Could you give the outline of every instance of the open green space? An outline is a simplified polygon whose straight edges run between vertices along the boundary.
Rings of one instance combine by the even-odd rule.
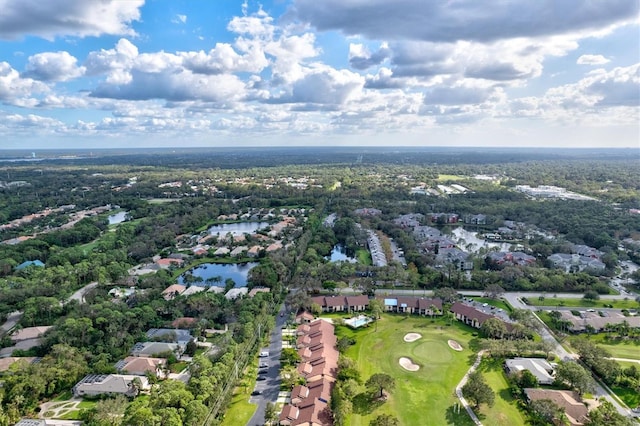
[[[502,360],[498,359],[484,358],[479,367],[479,370],[483,375],[486,381],[495,393],[495,402],[493,407],[481,406],[479,416],[480,420],[485,424],[489,424],[497,426],[503,426],[523,425],[527,423],[524,414],[517,408],[517,403],[510,390],[509,385],[502,367]]]
[[[640,304],[634,300],[631,299],[627,300],[603,300],[591,301],[580,298],[562,298],[546,297],[542,300],[532,297],[528,299],[528,304],[532,306],[545,306],[552,307],[556,306],[563,307],[580,307],[597,309],[611,306],[616,309],[640,309]]]
[[[606,332],[593,335],[585,335],[588,339],[595,343],[600,347],[606,350],[615,358],[623,358],[640,360],[640,341],[627,339],[617,339],[607,338]],[[640,364],[638,366],[640,369]]]
[[[189,363],[181,361],[182,362],[177,362],[168,366],[171,373],[179,373],[189,366]]]
[[[611,389],[628,407],[633,408],[640,407],[640,393],[633,389],[617,387],[612,385]]]
[[[221,423],[221,426],[229,426],[246,425],[249,421],[257,409],[257,405],[249,403],[249,401],[251,390],[247,391],[239,387],[235,389],[235,390],[228,408],[225,412],[224,418]]]
[[[79,246],[79,249],[82,251],[83,255],[87,255],[92,252],[94,248],[98,245],[99,241],[99,238],[89,243],[84,244]]]
[[[512,311],[512,307],[504,300],[498,299],[493,299],[485,297],[470,297],[477,302],[482,303],[486,303],[489,305],[502,309],[507,312],[511,312]]]
[[[55,416],[56,419],[65,420],[80,420],[80,414],[82,410],[89,410],[96,406],[97,401],[89,400],[84,400],[76,404],[74,401],[68,400],[70,401],[57,406],[59,415]],[[49,416],[53,416],[53,410],[49,410],[46,414]]]
[[[468,179],[467,177],[458,175],[446,174],[439,174],[437,179],[439,182],[452,181],[463,180]]]
[[[257,368],[252,365],[246,369],[244,379],[241,380],[241,385],[235,388],[230,403],[226,410],[220,426],[227,426],[246,425],[254,414],[258,406],[249,402],[251,391],[255,388]]]
[[[354,330],[344,327],[337,327],[338,337],[348,336],[357,342],[348,349],[345,355],[355,360],[364,382],[374,373],[386,373],[395,378],[396,387],[384,404],[360,404],[354,400],[354,412],[347,423],[352,426],[365,426],[379,414],[388,413],[397,417],[402,425],[473,425],[464,409],[458,414],[454,412],[455,405],[458,401],[453,390],[475,359],[475,352],[468,347],[473,337],[474,330],[457,322],[449,325],[442,319],[433,320],[422,317],[411,317],[400,315],[383,315],[376,328],[375,324],[359,329]],[[421,368],[416,372],[409,372],[399,365],[399,357],[408,357]],[[419,333],[423,337],[411,343],[404,342],[404,336],[411,332]],[[452,350],[446,342],[450,339],[456,340],[464,349],[460,352]]]
[[[68,390],[61,393],[53,399],[51,400],[54,401],[65,401],[70,400],[73,396],[72,392],[69,390]]]
[[[621,361],[617,361],[621,368],[625,369],[630,367],[632,366],[636,366],[636,368],[640,369],[640,360],[639,362]]]
[[[355,254],[356,254],[356,258],[360,264],[367,265],[372,265],[372,261],[371,256],[368,250],[364,249],[358,249]]]

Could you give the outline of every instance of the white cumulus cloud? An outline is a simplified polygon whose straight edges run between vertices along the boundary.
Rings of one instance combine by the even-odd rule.
[[[597,55],[585,54],[586,55],[582,55],[578,58],[576,63],[580,65],[602,65],[607,63],[611,61],[610,60],[601,55]]]
[[[131,27],[131,23],[140,19],[140,8],[144,5],[144,0],[102,0],[98,1],[58,0],[53,1],[31,0],[0,0],[0,39],[14,39],[32,35],[50,39],[60,36],[99,36],[104,34],[115,35],[130,35],[134,33]]]
[[[65,81],[74,79],[84,74],[85,68],[77,66],[77,59],[64,50],[57,52],[46,52],[37,54],[29,57],[24,75],[42,81]]]

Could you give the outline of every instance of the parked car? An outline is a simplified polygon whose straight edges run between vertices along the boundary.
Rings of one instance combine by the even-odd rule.
[[[264,362],[260,362],[262,363],[259,363],[259,368],[268,368],[268,364]]]
[[[254,396],[258,395],[260,395],[264,392],[261,390],[255,390],[250,394]]]
[[[264,376],[258,376],[256,380],[259,381],[265,381],[267,378]]]

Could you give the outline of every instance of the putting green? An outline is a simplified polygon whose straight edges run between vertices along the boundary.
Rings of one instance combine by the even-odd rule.
[[[426,360],[428,364],[436,366],[440,364],[449,363],[453,359],[454,355],[446,342],[435,340],[424,340],[414,345],[411,345],[409,353],[413,359],[417,359]]]
[[[443,319],[433,321],[427,318],[384,315],[382,320],[377,323],[378,331],[373,327],[351,331],[346,327],[338,327],[339,337],[348,336],[354,339],[357,343],[348,349],[346,355],[356,361],[363,380],[365,381],[374,373],[386,373],[395,378],[396,386],[384,404],[370,408],[364,407],[351,415],[347,424],[354,426],[367,426],[371,420],[380,414],[389,413],[397,417],[402,425],[449,425],[464,426],[474,424],[463,409],[460,414],[453,413],[453,407],[457,401],[454,391],[455,387],[470,366],[474,354],[468,347],[474,330],[459,323],[454,323],[448,327]],[[420,367],[418,371],[410,372],[401,367],[398,360],[403,357],[409,358]],[[447,342],[450,338],[462,343],[465,349],[460,352],[452,351]],[[404,342],[404,336],[411,332],[419,332],[423,337],[415,342]]]

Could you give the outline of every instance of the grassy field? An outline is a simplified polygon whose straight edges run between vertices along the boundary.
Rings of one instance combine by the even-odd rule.
[[[237,387],[234,391],[231,402],[228,408],[225,412],[224,420],[221,422],[221,426],[229,426],[246,425],[249,421],[257,409],[257,405],[249,403],[250,394],[253,388],[248,386],[246,392],[244,387]]]
[[[632,389],[627,388],[623,388],[612,386],[611,389],[628,407],[633,408],[640,407],[640,393]]]
[[[551,306],[576,307],[591,308],[595,309],[609,306],[610,305],[617,309],[636,309],[640,308],[640,304],[634,300],[631,299],[627,300],[608,300],[586,301],[580,298],[561,298],[547,297],[540,301],[538,298],[528,298],[528,304],[532,306]]]
[[[437,179],[439,182],[452,181],[463,180],[468,179],[468,178],[464,176],[445,174],[439,174]]]
[[[75,410],[71,410],[57,417],[62,420],[80,420],[80,412],[83,410],[89,410],[96,406],[97,401],[85,401],[80,402],[77,406]]]
[[[373,374],[381,372],[395,377],[396,387],[384,404],[364,404],[354,401],[354,412],[347,423],[352,426],[365,426],[379,414],[388,413],[397,417],[403,425],[455,425],[464,426],[474,424],[463,409],[458,415],[453,412],[457,399],[454,393],[455,386],[463,376],[475,358],[474,352],[469,347],[469,343],[473,338],[473,330],[459,323],[448,325],[441,319],[434,322],[430,319],[397,315],[384,315],[379,322],[377,332],[375,326],[353,330],[339,326],[337,330],[338,337],[347,336],[354,338],[357,343],[348,349],[346,355],[356,361],[364,382]],[[420,370],[416,372],[405,371],[398,363],[399,357],[410,357],[413,362],[420,365]],[[408,332],[416,332],[421,334],[422,338],[412,343],[406,343],[403,339]],[[454,339],[465,348],[462,352],[453,351],[447,344],[447,339]]]
[[[483,297],[471,297],[471,299],[480,303],[486,303],[489,305],[494,306],[498,308],[500,308],[507,312],[511,312],[512,308],[507,302],[503,300],[499,300]]]
[[[602,333],[594,335],[585,335],[588,339],[609,352],[613,358],[623,358],[640,360],[640,342],[636,341],[611,339],[606,339],[606,334]],[[640,364],[638,366],[640,369]]]
[[[254,414],[258,406],[249,402],[250,397],[256,382],[257,365],[251,363],[245,372],[244,378],[241,382],[242,384],[234,389],[230,404],[226,410],[221,426],[227,426],[246,425]]]
[[[371,256],[368,250],[364,249],[360,249],[356,251],[356,258],[360,264],[367,265],[372,265],[372,261]]]
[[[482,374],[495,393],[495,402],[493,407],[481,406],[479,417],[484,424],[489,424],[497,426],[503,426],[524,425],[526,422],[526,418],[516,406],[516,402],[512,395],[502,367],[502,360],[485,358],[479,366],[479,370]]]

